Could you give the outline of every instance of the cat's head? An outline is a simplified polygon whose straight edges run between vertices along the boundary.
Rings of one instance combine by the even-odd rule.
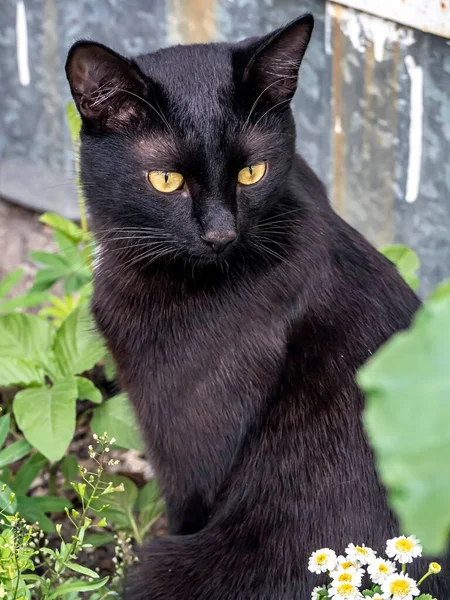
[[[94,229],[100,238],[115,240],[116,247],[132,248],[140,261],[181,259],[198,263],[220,262],[221,258],[240,254],[270,235],[262,225],[286,196],[295,150],[295,129],[289,104],[297,88],[298,71],[313,29],[313,16],[305,15],[269,35],[234,44],[215,44],[172,47],[150,54],[128,59],[97,43],[80,41],[70,49],[66,70],[73,97],[82,118],[81,170],[84,189]]]

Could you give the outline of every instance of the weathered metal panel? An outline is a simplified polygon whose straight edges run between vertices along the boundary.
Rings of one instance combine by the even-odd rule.
[[[450,0],[337,0],[337,3],[355,9],[417,29],[444,37],[450,38]]]
[[[25,37],[18,26],[16,17],[21,0],[1,0],[0,25],[0,79],[2,91],[0,95],[0,195],[40,210],[54,210],[74,219],[78,213],[74,180],[73,157],[65,115],[66,106],[70,96],[64,72],[65,57],[71,44],[81,38],[98,40],[128,55],[150,51],[167,43],[167,7],[164,0],[128,0],[124,3],[117,0],[79,0],[75,2],[62,0],[25,0],[24,6],[28,32]],[[28,57],[30,76],[29,83],[21,81],[17,49],[18,45]]]
[[[450,275],[450,113],[450,49],[445,39],[400,26],[385,20],[330,3],[327,7],[333,77],[332,89],[333,137],[333,179],[331,195],[338,212],[378,246],[394,242],[406,243],[417,251],[421,259],[421,291],[425,293],[440,280]]]

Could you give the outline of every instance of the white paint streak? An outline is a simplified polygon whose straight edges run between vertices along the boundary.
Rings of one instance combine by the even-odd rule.
[[[423,121],[423,70],[421,66],[416,64],[414,58],[408,54],[405,59],[405,65],[409,75],[411,83],[410,98],[410,118],[409,141],[409,153],[408,170],[406,190],[406,202],[411,203],[416,201],[418,197],[421,175],[422,149]]]
[[[19,80],[22,86],[28,86],[30,83],[29,58],[28,53],[28,36],[26,12],[24,2],[23,0],[18,0],[16,7],[16,39],[17,61]]]
[[[332,5],[327,2],[326,5],[324,24],[325,27],[324,44],[325,53],[330,56],[332,53],[332,34],[333,22],[334,10]]]
[[[377,62],[383,61],[385,48],[388,45],[392,47],[393,43],[399,42],[403,45],[409,46],[415,42],[414,34],[409,30],[398,26],[394,23],[364,13],[360,13],[352,10],[346,10],[343,14],[341,21],[341,27],[344,34],[348,38],[355,50],[361,53],[365,52],[368,42],[372,42],[374,46],[374,57]]]

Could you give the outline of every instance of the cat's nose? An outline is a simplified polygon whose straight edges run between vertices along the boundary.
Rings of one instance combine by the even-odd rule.
[[[227,246],[233,242],[236,239],[237,235],[235,231],[231,229],[225,230],[212,230],[208,231],[203,235],[201,237],[205,242],[211,246],[213,250],[217,253],[223,252]]]

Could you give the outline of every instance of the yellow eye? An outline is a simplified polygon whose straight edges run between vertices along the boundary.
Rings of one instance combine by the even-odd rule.
[[[250,185],[255,183],[262,179],[265,173],[266,169],[266,162],[261,162],[253,165],[247,166],[240,170],[238,176],[238,183],[245,185]]]
[[[148,174],[148,178],[153,187],[157,190],[161,192],[168,193],[175,191],[179,189],[183,186],[184,182],[184,177],[180,173],[174,172],[150,171]]]

